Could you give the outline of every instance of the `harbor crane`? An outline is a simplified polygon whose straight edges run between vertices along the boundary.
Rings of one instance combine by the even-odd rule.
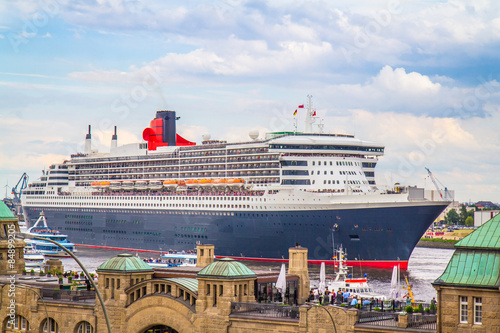
[[[26,172],[24,172],[17,183],[12,189],[12,193],[14,197],[12,201],[16,210],[17,214],[19,214],[21,210],[20,208],[22,208],[21,201],[22,192],[27,188],[29,178]]]
[[[425,167],[431,180],[436,188],[436,189],[440,196],[443,201],[453,201],[453,199],[450,193],[446,187],[438,180],[437,179],[427,167]],[[439,186],[439,183],[444,189],[445,190],[441,190]]]

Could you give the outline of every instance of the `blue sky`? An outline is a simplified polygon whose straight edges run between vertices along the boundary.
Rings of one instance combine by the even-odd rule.
[[[199,142],[205,132],[218,139],[247,140],[249,131],[257,129],[260,133],[293,128],[293,111],[311,95],[318,114],[324,119],[325,131],[355,134],[359,138],[385,144],[386,152],[378,165],[378,184],[387,185],[396,182],[433,188],[424,168],[429,167],[442,183],[455,190],[458,201],[500,200],[498,167],[500,160],[498,127],[500,99],[500,5],[493,1],[313,1],[209,1],[71,0],[6,1],[0,5],[0,186],[14,185],[24,171],[34,180],[51,164],[68,159],[69,155],[82,150],[88,123],[93,126],[94,148],[104,152],[108,149],[113,125],[118,125],[119,144],[137,142],[157,110],[174,109],[181,116],[177,131],[188,139]]]

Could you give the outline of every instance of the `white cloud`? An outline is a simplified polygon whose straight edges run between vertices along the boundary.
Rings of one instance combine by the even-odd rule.
[[[390,66],[384,66],[376,77],[372,81],[373,86],[407,96],[408,95],[431,95],[440,92],[441,84],[432,82],[429,77],[415,72],[407,73],[404,68],[397,68],[393,70]]]

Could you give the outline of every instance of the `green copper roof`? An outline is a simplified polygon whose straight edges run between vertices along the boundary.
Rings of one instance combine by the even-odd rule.
[[[455,244],[456,249],[444,272],[434,283],[437,285],[451,285],[468,287],[491,288],[499,289],[500,285],[500,215],[497,215]]]
[[[128,253],[120,254],[108,260],[102,264],[97,268],[97,272],[140,272],[153,271],[151,267],[146,263],[139,258]]]
[[[455,244],[455,248],[472,248],[495,249],[500,250],[500,214],[498,214],[473,232]]]
[[[164,278],[164,280],[169,281],[176,283],[197,294],[198,292],[198,280],[193,278]]]
[[[0,200],[0,219],[11,219],[15,218],[12,212],[6,205],[3,201]]]
[[[256,274],[250,269],[246,266],[240,262],[230,258],[224,258],[212,263],[207,266],[200,271],[197,275],[197,277],[206,278],[215,278],[232,279],[243,278],[256,277]]]
[[[500,251],[489,251],[466,249],[468,250],[457,249],[450,260],[444,273],[433,283],[437,285],[456,285],[487,288],[496,288],[500,287]]]

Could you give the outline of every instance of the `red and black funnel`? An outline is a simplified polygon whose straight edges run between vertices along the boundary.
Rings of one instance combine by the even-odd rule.
[[[175,111],[157,111],[156,116],[157,117],[150,122],[150,127],[145,129],[143,132],[143,139],[148,142],[148,150],[155,150],[161,146],[182,146],[195,145],[195,143],[187,140],[180,136],[176,132],[176,116]]]

